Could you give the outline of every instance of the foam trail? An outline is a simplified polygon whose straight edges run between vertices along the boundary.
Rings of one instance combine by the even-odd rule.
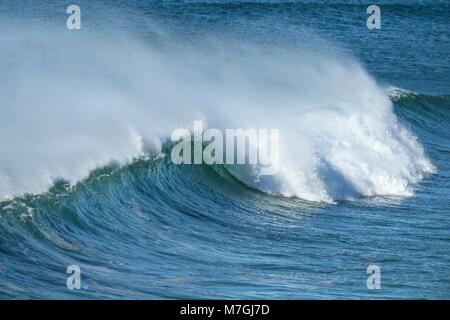
[[[363,195],[412,195],[414,186],[433,168],[414,136],[397,121],[388,96],[357,63],[349,58],[324,56],[300,47],[268,48],[240,40],[232,41],[215,37],[188,44],[174,41],[166,34],[162,45],[148,44],[126,37],[118,37],[112,42],[93,36],[68,37],[46,31],[17,30],[0,39],[1,62],[0,113],[0,199],[24,194],[45,192],[56,178],[64,178],[74,183],[85,177],[94,169],[114,161],[124,164],[147,151],[158,153],[174,128],[192,126],[194,120],[205,119],[211,128],[280,128],[280,172],[274,176],[259,177],[251,171],[242,172],[240,167],[227,168],[245,183],[266,192],[316,201],[329,201]]]

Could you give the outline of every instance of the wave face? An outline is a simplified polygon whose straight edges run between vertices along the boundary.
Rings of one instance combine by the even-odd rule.
[[[33,43],[23,42],[23,35],[33,31],[20,29],[2,40],[2,50],[5,54],[2,77],[0,147],[3,151],[0,160],[0,197],[5,199],[24,194],[45,192],[56,180],[63,179],[75,184],[94,170],[114,162],[125,164],[145,154],[160,154],[162,146],[175,128],[190,128],[195,120],[204,120],[211,128],[275,128],[280,129],[280,169],[277,175],[260,177],[255,172],[235,166],[228,169],[245,184],[268,193],[296,197],[313,201],[330,201],[361,196],[386,195],[412,195],[415,186],[433,167],[413,135],[397,121],[387,95],[355,60],[343,56],[324,54],[310,48],[279,46],[268,48],[256,43],[213,38],[191,43],[176,42],[169,34],[160,35],[160,45],[143,45],[133,40],[116,38],[114,43],[92,36],[69,38],[49,32],[44,39],[38,32]]]
[[[448,186],[450,145],[450,97],[448,93],[448,4],[418,1],[383,1],[383,30],[377,34],[361,29],[366,8],[361,1],[322,2],[184,1],[116,1],[114,9],[97,0],[82,3],[82,31],[69,33],[61,23],[62,8],[47,0],[35,4],[3,0],[0,22],[0,298],[5,299],[145,299],[149,298],[302,299],[418,298],[449,299],[450,197]],[[191,128],[195,120],[202,120],[211,128],[280,128],[280,169],[277,175],[259,177],[256,168],[241,166],[203,165],[174,165],[170,160],[170,135],[175,128]],[[383,290],[367,290],[367,266],[374,264],[381,266]],[[69,290],[66,286],[68,265],[78,265],[81,270],[81,290]],[[428,28],[410,28],[416,22]]]

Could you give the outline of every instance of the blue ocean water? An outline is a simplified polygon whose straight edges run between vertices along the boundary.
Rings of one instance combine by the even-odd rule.
[[[154,299],[158,298],[205,299],[450,299],[450,56],[450,3],[446,1],[377,1],[381,9],[381,30],[369,30],[366,25],[368,1],[80,1],[82,30],[66,30],[67,1],[1,1],[0,12],[0,299]],[[280,127],[285,148],[279,175],[249,183],[247,176],[223,165],[174,165],[170,160],[170,132],[177,127],[187,127],[200,117],[215,127]],[[78,265],[81,270],[81,289],[69,290],[66,285],[68,265]],[[366,269],[373,264],[381,269],[381,289],[368,290]]]

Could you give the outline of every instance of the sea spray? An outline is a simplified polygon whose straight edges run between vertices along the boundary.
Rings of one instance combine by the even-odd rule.
[[[355,60],[348,57],[321,55],[301,46],[266,46],[241,39],[230,40],[215,36],[187,43],[173,40],[169,33],[164,34],[164,44],[144,43],[132,37],[118,36],[113,42],[90,33],[74,38],[44,30],[18,29],[1,40],[0,49],[4,54],[2,73],[0,129],[0,197],[5,198],[22,194],[45,192],[59,177],[74,183],[86,177],[93,170],[113,162],[125,164],[147,152],[158,154],[174,129],[187,126],[197,119],[205,119],[210,126],[222,130],[229,128],[281,128],[280,139],[279,169],[275,175],[259,177],[260,173],[247,166],[231,165],[226,168],[245,184],[265,192],[315,201],[330,201],[360,196],[383,195],[411,195],[424,174],[433,170],[421,147],[412,134],[396,119],[388,96]],[[34,32],[38,40],[24,43],[21,38]],[[33,51],[25,49],[32,44]],[[45,38],[39,35],[47,31]]]

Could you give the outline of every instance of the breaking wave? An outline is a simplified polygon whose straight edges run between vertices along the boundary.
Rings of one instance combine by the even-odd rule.
[[[121,36],[112,41],[96,36],[79,35],[71,37],[55,34],[51,37],[39,33],[24,42],[24,30],[17,30],[0,39],[1,62],[0,119],[0,199],[7,200],[21,195],[43,193],[61,179],[73,185],[89,176],[94,170],[114,164],[128,166],[142,158],[163,155],[171,133],[175,128],[190,128],[195,120],[201,119],[214,128],[280,128],[280,169],[275,176],[260,176],[247,167],[231,166],[223,168],[246,185],[271,194],[326,202],[363,196],[384,195],[410,196],[425,174],[433,172],[434,168],[414,135],[394,113],[392,101],[408,93],[394,96],[379,85],[353,58],[300,46],[277,45],[269,46],[242,40],[230,40],[207,37],[199,41],[183,42],[174,39],[167,33],[157,33],[160,41],[145,44],[132,37]]]

